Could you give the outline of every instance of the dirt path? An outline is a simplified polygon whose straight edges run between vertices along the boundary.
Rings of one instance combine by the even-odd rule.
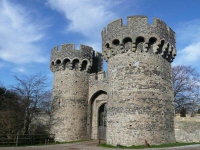
[[[35,146],[17,147],[0,147],[0,150],[116,150],[118,149],[108,148],[98,147],[98,141],[87,141],[83,142],[72,143],[64,144],[51,145],[43,146]],[[153,148],[149,150],[200,150],[200,145],[193,145],[189,146],[185,146],[173,148]]]

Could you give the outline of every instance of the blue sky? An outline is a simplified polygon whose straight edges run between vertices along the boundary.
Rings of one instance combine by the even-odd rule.
[[[172,65],[190,65],[196,68],[200,72],[200,6],[200,0],[166,0],[168,1],[160,0],[86,0],[0,0],[0,81],[6,86],[15,84],[14,75],[21,76],[27,76],[41,73],[46,76],[50,82],[50,87],[52,86],[53,74],[49,69],[51,49],[57,45],[59,46],[65,43],[75,43],[78,50],[80,44],[91,46],[97,51],[101,51],[101,30],[110,22],[119,18],[122,18],[125,25],[127,16],[140,15],[146,15],[149,19],[149,23],[152,23],[154,17],[158,18],[166,22],[176,33],[176,39],[177,55]]]

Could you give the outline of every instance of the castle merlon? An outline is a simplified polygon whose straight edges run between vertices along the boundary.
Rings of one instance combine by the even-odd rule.
[[[174,41],[175,39],[175,32],[168,26],[167,25],[165,22],[157,18],[154,18],[153,22],[153,26],[154,25],[157,27],[162,26],[167,29],[168,33],[173,36],[174,36]]]

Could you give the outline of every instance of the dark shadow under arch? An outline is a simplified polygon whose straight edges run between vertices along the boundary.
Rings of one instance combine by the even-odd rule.
[[[98,133],[98,139],[101,139],[106,140],[106,125],[107,119],[105,118],[107,118],[106,103],[105,101],[104,103],[103,103],[97,108],[98,110],[97,122],[98,126],[98,130],[97,135]]]
[[[87,69],[88,62],[86,61],[88,60],[83,60],[81,65],[81,69],[82,71]]]
[[[89,104],[92,104],[97,97],[102,94],[106,94],[107,96],[107,92],[103,90],[99,90],[95,92],[91,97],[89,101]]]
[[[70,60],[67,58],[66,57],[63,61],[63,64],[65,69],[68,68],[69,68]]]
[[[129,42],[132,42],[132,39],[129,37],[127,37],[123,39],[123,43],[125,44]]]
[[[72,69],[77,70],[78,70],[79,66],[79,60],[78,59],[74,59],[72,63]]]

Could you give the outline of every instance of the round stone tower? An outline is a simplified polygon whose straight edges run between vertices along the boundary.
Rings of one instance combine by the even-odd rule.
[[[174,103],[171,64],[176,54],[175,34],[164,22],[156,18],[154,19],[153,24],[148,24],[147,17],[145,16],[134,16],[132,17],[128,17],[127,25],[125,27],[122,23],[122,19],[111,22],[102,32],[102,43],[104,59],[108,62],[108,72],[109,84],[107,110],[107,144],[115,145],[119,144],[128,146],[133,145],[144,145],[145,140],[151,144],[158,144],[175,142],[174,127]]]
[[[80,50],[75,50],[74,45],[72,44],[65,44],[60,46],[62,47],[58,52],[58,47],[54,47],[52,50],[51,60],[51,64],[50,68],[54,74],[54,80],[52,98],[53,105],[53,109],[51,121],[51,133],[56,134],[55,141],[67,141],[82,140],[86,139],[87,125],[87,112],[88,88],[89,72],[92,65],[93,61],[94,50],[90,47],[82,45],[80,46]]]

